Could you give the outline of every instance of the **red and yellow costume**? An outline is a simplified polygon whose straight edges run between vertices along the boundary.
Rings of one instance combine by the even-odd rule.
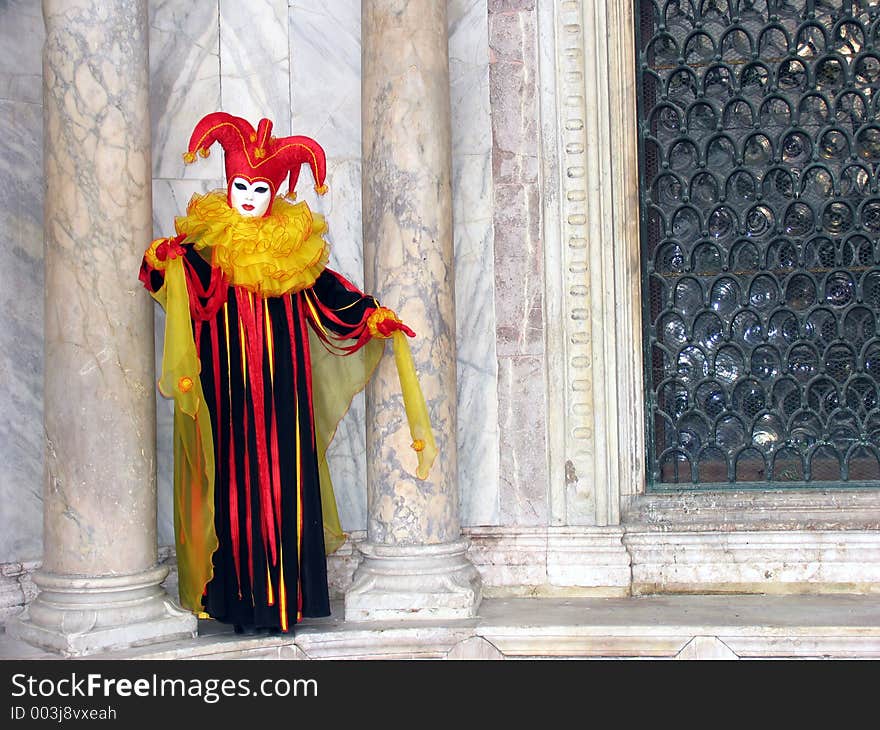
[[[421,478],[426,476],[436,450],[403,333],[413,334],[393,313],[326,266],[329,253],[324,219],[307,208],[273,196],[288,172],[293,193],[301,163],[310,165],[319,192],[324,191],[325,155],[315,141],[305,137],[273,138],[269,120],[262,120],[256,131],[243,119],[218,112],[207,116],[195,128],[185,160],[192,161],[217,141],[224,146],[227,182],[236,177],[267,182],[274,200],[262,218],[245,217],[229,205],[229,190],[193,196],[186,214],[176,220],[177,237],[154,241],[144,256],[140,279],[167,311],[161,392],[174,399],[175,523],[182,606],[235,625],[288,631],[301,617],[329,615],[325,552],[335,550],[343,541],[325,457],[326,449],[354,394],[365,385],[382,354],[385,338],[393,337]]]

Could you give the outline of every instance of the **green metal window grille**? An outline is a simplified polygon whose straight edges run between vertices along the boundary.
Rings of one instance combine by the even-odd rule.
[[[880,338],[876,319],[880,308],[880,2],[748,0],[635,0],[639,121],[641,240],[649,490],[805,487],[880,487]]]

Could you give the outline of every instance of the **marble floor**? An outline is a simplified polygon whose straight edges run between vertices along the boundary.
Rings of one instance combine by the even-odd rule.
[[[333,617],[307,621],[297,627],[295,636],[237,636],[229,627],[209,620],[200,622],[198,638],[93,655],[102,659],[247,659],[270,658],[301,659],[451,658],[466,659],[565,658],[666,658],[689,659],[784,658],[880,658],[880,597],[873,595],[774,596],[768,595],[666,595],[623,598],[487,598],[482,602],[478,617],[469,620],[441,622],[351,623],[341,619],[342,605],[335,605]],[[59,658],[0,634],[0,659],[28,659]]]

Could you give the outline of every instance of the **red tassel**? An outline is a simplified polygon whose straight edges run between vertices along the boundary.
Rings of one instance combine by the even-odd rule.
[[[252,539],[253,534],[252,525],[252,510],[251,487],[248,431],[249,431],[248,425],[247,408],[245,403],[243,419],[244,435],[245,435],[244,452],[245,496],[246,504],[246,532],[249,557],[249,572],[251,591],[253,594],[254,578],[254,557]]]
[[[277,529],[280,535],[281,525],[281,485],[277,422],[274,406],[272,415],[271,434],[272,464],[272,483],[276,523]]]
[[[328,307],[316,297],[305,291],[304,296],[309,296],[309,300],[321,316],[332,322],[350,330],[351,334],[346,336],[338,336],[333,333],[326,333],[320,322],[315,321],[315,316],[310,308],[305,308],[304,311],[312,328],[321,340],[330,346],[331,351],[335,351],[339,354],[351,354],[365,345],[371,337],[367,323],[368,318],[375,308],[368,308],[364,313],[361,321],[356,325],[351,325],[338,318],[333,310]],[[355,338],[354,344],[346,345],[340,343]]]
[[[187,283],[187,288],[189,296],[191,317],[198,322],[214,318],[222,305],[226,302],[228,291],[228,283],[224,274],[219,268],[212,269],[211,278],[207,287],[203,287],[200,279],[190,263],[184,258],[184,265]],[[202,305],[202,300],[206,301]]]
[[[287,320],[290,345],[290,351],[292,360],[294,389],[296,389],[296,385],[298,381],[298,363],[296,355],[296,342],[295,331],[299,328],[295,328],[291,297],[293,295],[288,295],[284,297],[285,312]]]
[[[272,565],[277,565],[277,553],[271,492],[271,481],[269,468],[264,397],[263,364],[262,307],[252,307],[252,299],[241,288],[235,288],[239,308],[239,315],[243,322],[247,341],[247,366],[254,412],[260,501],[262,515],[261,528],[264,541],[268,546]]]
[[[230,517],[229,524],[239,597],[241,599],[240,554],[240,536],[238,506],[237,482],[235,456],[234,435],[230,424],[229,434],[230,438],[229,461],[229,505]]]
[[[213,359],[213,369],[215,397],[215,406],[218,416],[218,430],[219,432],[220,396],[220,365],[219,342],[217,322],[216,317],[210,320],[209,325]],[[216,441],[217,460],[217,464],[222,463],[222,439],[218,433]],[[199,355],[201,361],[201,353]]]
[[[302,299],[305,294],[300,292],[297,303],[297,322],[294,321],[292,302],[292,295],[285,296],[284,300],[290,341],[290,348],[292,359],[294,389],[298,390],[299,377],[296,338],[296,332],[301,333],[304,345],[304,353],[308,352],[308,339],[303,329],[304,321],[304,303]],[[301,566],[303,533],[302,510],[296,510],[299,514],[297,525],[297,620],[300,619],[303,605],[302,598],[302,575]],[[302,476],[299,469],[296,474],[296,496],[298,505],[302,503]],[[314,429],[314,416],[309,419]],[[308,367],[308,359],[306,361]]]
[[[307,387],[309,413],[314,415],[313,400],[311,363],[309,340],[305,328],[306,315],[304,303],[301,296],[298,300],[299,317],[298,326],[303,344],[306,383]],[[311,430],[311,437],[312,443],[315,443],[315,420],[313,416],[308,419]]]

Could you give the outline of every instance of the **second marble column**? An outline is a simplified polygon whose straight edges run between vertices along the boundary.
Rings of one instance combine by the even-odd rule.
[[[393,357],[385,356],[367,391],[368,540],[358,546],[364,558],[346,595],[346,620],[409,618],[460,618],[474,616],[482,595],[479,575],[466,556],[467,542],[461,538],[456,449],[456,395],[455,318],[451,183],[451,130],[446,3],[433,0],[362,0],[362,74],[363,203],[365,285],[418,333],[411,346],[433,425],[439,453],[429,478],[421,481],[415,478],[415,462]]]

